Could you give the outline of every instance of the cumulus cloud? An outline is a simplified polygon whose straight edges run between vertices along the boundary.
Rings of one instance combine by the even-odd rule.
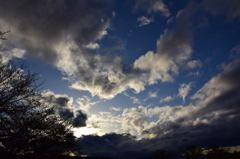
[[[81,45],[87,45],[94,41],[103,37],[107,33],[105,31],[109,24],[108,19],[104,17],[103,11],[98,7],[98,3],[94,0],[95,6],[86,1],[77,1],[75,0],[71,1],[60,0],[55,3],[54,1],[38,1],[30,2],[26,0],[19,2],[15,0],[10,0],[8,1],[3,1],[0,10],[1,15],[0,20],[1,27],[11,29],[8,40],[6,43],[6,47],[10,50],[16,48],[24,49],[29,56],[38,56],[42,57],[50,63],[57,63],[60,57],[57,48],[62,42],[67,43],[73,41]],[[103,16],[100,18],[94,15],[96,11]]]
[[[137,19],[137,20],[139,24],[138,23],[138,27],[139,27],[150,24],[150,23],[154,21],[154,19],[152,18],[148,18],[144,16],[141,17]]]
[[[180,85],[179,92],[178,96],[182,97],[184,103],[185,101],[185,99],[191,89],[192,85],[191,81],[189,84],[186,84],[184,83]]]
[[[8,37],[8,41],[4,45],[6,51],[13,52],[15,48],[23,50],[25,57],[40,57],[61,71],[64,75],[69,76],[75,80],[70,80],[72,83],[71,88],[89,91],[93,96],[97,95],[101,98],[111,99],[117,94],[131,88],[138,92],[144,90],[145,83],[144,78],[139,75],[136,70],[126,68],[122,65],[122,61],[120,57],[115,57],[108,55],[102,55],[89,52],[90,50],[99,48],[97,41],[101,40],[107,34],[107,30],[110,24],[110,19],[100,5],[104,2],[96,1],[85,1],[71,0],[73,1],[60,0],[56,2],[51,0],[47,1],[42,1],[38,0],[30,3],[26,0],[20,2],[15,0],[3,1],[0,7],[0,22],[1,30],[11,29],[11,32]],[[23,55],[19,56],[17,57],[23,57]]]
[[[128,130],[131,126],[132,127],[136,130],[137,130],[138,134],[142,134],[142,130],[147,126],[147,117],[145,113],[146,113],[146,108],[142,107],[144,106],[138,106],[140,107],[128,108],[124,109],[123,114],[122,112],[123,120],[122,127],[124,130]]]
[[[123,92],[128,89],[133,89],[136,94],[144,90],[146,84],[154,84],[160,80],[163,82],[175,80],[171,74],[178,75],[178,65],[187,60],[191,57],[192,49],[190,43],[192,36],[187,23],[190,14],[188,10],[181,11],[177,17],[177,26],[172,30],[166,29],[157,42],[157,53],[150,51],[138,59],[131,65],[127,66],[123,64],[121,56],[120,57],[89,52],[93,49],[97,49],[100,47],[98,42],[107,35],[107,30],[110,25],[110,20],[103,8],[99,6],[108,1],[82,1],[74,0],[70,1],[62,0],[55,2],[53,0],[43,1],[38,0],[30,3],[26,0],[20,2],[16,0],[3,1],[0,7],[0,22],[1,30],[5,28],[12,30],[8,38],[9,39],[4,45],[9,52],[13,52],[16,48],[22,50],[22,54],[17,57],[23,58],[23,56],[27,58],[31,57],[43,59],[62,72],[71,83],[70,88],[81,90],[89,91],[92,96],[98,96],[101,98],[110,99]],[[163,2],[154,0],[150,1],[136,1],[136,6],[148,5],[151,12],[160,12],[166,16],[170,14],[167,8]]]
[[[152,51],[147,52],[146,54],[140,57],[134,63],[134,68],[149,71],[148,80],[149,84],[153,84],[157,82],[157,80],[161,80],[163,82],[169,81],[171,82],[174,80],[171,74],[178,74],[179,64],[180,64],[187,60],[191,57],[192,50],[191,43],[192,38],[192,34],[188,27],[188,21],[190,14],[193,11],[188,9],[182,10],[178,13],[177,20],[177,24],[175,29],[171,30],[166,29],[157,42],[157,52],[155,53]]]

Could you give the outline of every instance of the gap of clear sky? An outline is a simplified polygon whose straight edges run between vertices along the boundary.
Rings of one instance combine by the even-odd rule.
[[[24,63],[31,72],[38,72],[41,77],[40,81],[46,80],[44,84],[43,96],[51,97],[60,110],[75,114],[80,111],[88,117],[79,115],[79,120],[83,120],[85,126],[74,130],[77,137],[82,137],[81,144],[87,146],[83,153],[90,154],[101,145],[101,153],[110,156],[123,155],[134,156],[137,150],[143,150],[142,154],[156,148],[167,147],[175,148],[192,144],[204,147],[214,144],[221,146],[237,146],[240,142],[239,132],[240,128],[240,58],[240,0],[169,0],[105,0],[101,1],[93,0],[43,0],[2,0],[0,7],[0,31],[12,30],[6,36],[7,40],[3,42],[0,54],[4,57],[4,62],[19,65]]]

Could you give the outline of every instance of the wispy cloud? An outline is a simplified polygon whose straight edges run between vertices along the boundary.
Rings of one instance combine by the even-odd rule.
[[[180,85],[179,92],[178,96],[182,97],[184,103],[185,101],[185,99],[191,89],[192,85],[191,81],[189,84],[186,84],[184,83]]]
[[[137,19],[138,24],[139,22],[138,27],[139,27],[150,24],[150,23],[154,21],[154,19],[152,18],[148,18],[145,16],[143,16]]]

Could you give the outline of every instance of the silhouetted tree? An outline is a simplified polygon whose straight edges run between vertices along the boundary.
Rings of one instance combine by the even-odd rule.
[[[185,158],[190,159],[195,159],[199,158],[200,154],[201,156],[203,152],[203,149],[195,146],[193,145],[189,145],[191,146],[187,146],[185,151],[184,154]]]
[[[74,135],[71,129],[71,122],[63,118],[55,113],[55,109],[49,101],[44,101],[40,91],[41,84],[37,84],[38,74],[29,72],[24,75],[22,71],[23,67],[19,68],[13,67],[10,65],[7,66],[2,64],[0,66],[0,140],[1,148],[10,153],[16,155],[36,154],[37,155],[49,155],[53,154],[64,155],[68,155],[72,153],[77,153],[81,148],[76,144]]]
[[[0,31],[0,40],[5,40],[7,39],[3,36],[7,33],[11,31],[9,30],[10,31],[6,31],[4,32]],[[2,45],[3,44],[0,44],[0,49]]]
[[[215,145],[210,147],[212,149],[208,150],[207,155],[207,159],[225,159],[229,156],[230,150],[230,148],[222,148],[218,146]]]
[[[231,159],[240,159],[240,151],[236,151],[236,149],[231,155]]]
[[[168,151],[163,149],[157,149],[156,151],[152,153],[152,159],[172,159],[174,157],[174,153],[172,151]]]

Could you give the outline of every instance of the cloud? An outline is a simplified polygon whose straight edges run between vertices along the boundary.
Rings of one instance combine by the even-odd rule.
[[[192,98],[195,99],[199,99],[204,100],[215,97],[216,96],[223,93],[223,92],[231,90],[239,87],[240,86],[238,80],[240,79],[239,72],[240,64],[240,60],[238,59],[233,62],[223,67],[224,71],[224,72],[219,74],[216,76],[215,76],[207,83],[196,93],[194,95]]]
[[[171,16],[170,15],[170,13],[167,7],[163,2],[162,0],[137,0],[134,7],[134,10],[146,10],[149,14],[153,12],[155,13],[159,12],[163,15],[167,17]]]
[[[144,16],[141,17],[137,19],[137,20],[139,24],[138,23],[138,27],[139,27],[150,24],[150,23],[154,21],[154,19],[152,18],[148,18]]]
[[[91,102],[91,99],[89,97],[85,96],[81,97],[83,98],[79,98],[75,101],[79,104],[81,110],[88,111],[92,105],[94,105],[98,103],[99,102]]]
[[[141,102],[139,98],[135,97],[130,97],[130,99],[131,99],[133,103],[137,104],[141,104]]]
[[[6,48],[4,44],[1,48],[0,53],[0,57],[1,63],[6,64],[12,59],[17,58],[24,58],[25,52],[26,54],[25,50],[20,49],[16,48],[15,48],[11,50],[3,51],[1,50],[6,50]]]
[[[113,107],[109,107],[110,110],[117,111],[121,111],[121,107],[117,108],[112,106]]]
[[[121,58],[117,57],[107,56],[95,55],[88,53],[87,59],[82,58],[78,56],[79,60],[77,67],[78,67],[74,75],[79,80],[71,85],[71,88],[89,91],[93,96],[97,95],[101,98],[110,99],[114,97],[118,94],[121,93],[127,89],[132,89],[138,93],[144,89],[145,83],[145,79],[137,71],[132,69],[126,70],[123,68]]]
[[[165,98],[160,100],[160,103],[167,102],[174,100],[174,97],[170,96],[169,96],[165,97]]]
[[[73,120],[73,126],[76,127],[82,127],[86,126],[86,121],[88,117],[87,114],[83,113],[81,110],[77,110],[76,113],[76,115],[74,119]]]
[[[191,60],[193,61],[188,61],[186,65],[186,68],[192,69],[196,67],[202,67],[202,62],[199,60]]]
[[[148,94],[148,98],[156,98],[159,90],[155,92],[151,92],[151,90]]]
[[[239,70],[240,66],[240,60],[237,60],[225,66],[223,72],[214,77],[199,90],[195,94],[192,98],[196,100],[194,103],[187,106],[170,107],[166,107],[164,113],[159,116],[159,120],[151,125],[151,128],[143,130],[143,133],[149,134],[153,133],[157,136],[156,140],[169,142],[168,144],[173,143],[178,144],[183,144],[188,145],[192,143],[196,145],[209,146],[207,145],[215,144],[223,146],[231,146],[239,144],[235,139],[240,137],[235,133],[231,133],[239,131],[240,127],[235,125],[239,120],[240,106],[239,90],[240,85],[238,81],[240,76]]]
[[[98,152],[100,152],[102,157],[103,156],[110,156],[120,158],[127,158],[125,157],[132,158],[139,157],[148,158],[150,157],[150,153],[148,149],[144,149],[144,144],[143,142],[139,142],[135,141],[136,137],[126,133],[122,134],[111,133],[101,136],[93,135],[89,135],[85,136],[80,139],[79,138],[79,143],[85,145],[85,147],[82,152],[82,154],[89,154],[92,156],[99,156]]]
[[[55,93],[50,91],[46,91],[42,93],[43,99],[43,100],[47,101],[53,105],[57,113],[65,119],[66,119],[72,122],[74,127],[82,127],[86,126],[86,122],[88,118],[87,114],[83,113],[81,110],[77,110],[73,107],[72,102],[73,104],[73,98],[66,95],[54,94]]]
[[[239,145],[240,136],[239,138],[240,125],[235,124],[240,122],[239,116],[240,114],[240,60],[238,59],[233,62],[223,66],[223,72],[215,76],[193,95],[192,99],[195,101],[186,106],[179,106],[169,107],[171,106],[153,107],[154,108],[140,106],[131,108],[126,108],[118,119],[121,119],[122,128],[131,133],[126,139],[124,134],[108,134],[101,136],[93,136],[95,135],[84,136],[81,142],[86,143],[87,150],[84,152],[91,154],[93,151],[92,146],[98,146],[95,144],[101,144],[101,151],[106,153],[107,156],[121,155],[129,157],[129,154],[135,154],[137,151],[143,153],[140,155],[148,155],[157,148],[164,148],[169,147],[178,151],[180,147],[193,144],[202,147],[207,147],[214,144],[224,147],[235,146]],[[182,84],[182,96],[186,95],[192,84]],[[138,136],[141,135],[143,138],[136,140],[134,134]],[[126,150],[119,145],[123,145],[129,148]]]
[[[57,47],[62,43],[69,44],[67,43],[73,41],[80,45],[90,45],[94,41],[103,37],[106,33],[106,29],[110,23],[104,14],[104,12],[97,6],[101,4],[96,1],[90,3],[86,1],[81,2],[76,0],[71,1],[60,0],[55,3],[53,0],[43,2],[39,0],[30,3],[26,0],[19,2],[15,0],[11,0],[2,2],[0,14],[1,12],[0,23],[3,29],[4,28],[12,29],[5,46],[10,50],[15,48],[15,47],[26,50],[26,54],[29,56],[39,56],[51,63],[57,63],[60,57]],[[101,18],[94,15],[97,11]]]
[[[184,103],[185,101],[185,99],[191,89],[192,85],[191,81],[189,84],[186,84],[184,83],[180,85],[179,92],[178,96],[182,97]]]
[[[76,89],[89,91],[93,96],[97,95],[101,98],[111,99],[116,95],[130,88],[137,92],[144,90],[145,80],[138,72],[139,71],[123,66],[121,57],[96,54],[89,52],[90,50],[99,48],[97,41],[101,40],[107,34],[107,30],[110,25],[110,18],[108,18],[106,13],[101,5],[108,2],[92,1],[85,1],[71,0],[73,1],[60,0],[56,2],[52,0],[45,2],[38,0],[30,3],[26,0],[20,2],[15,0],[9,0],[2,3],[0,7],[0,22],[1,30],[11,29],[12,30],[9,34],[8,39],[4,45],[5,49],[11,52],[15,49],[22,49],[26,58],[34,57],[43,59],[62,72],[62,74],[67,76],[65,79],[69,78],[72,85],[69,87]],[[125,47],[122,41],[120,50]]]
[[[176,18],[177,25],[173,30],[166,29],[157,42],[157,53],[150,51],[140,57],[131,65],[124,65],[121,57],[113,56],[106,54],[100,54],[89,52],[93,49],[97,49],[101,46],[97,43],[107,35],[107,31],[110,26],[112,17],[108,17],[103,7],[99,7],[108,1],[85,1],[71,0],[73,1],[60,0],[56,2],[52,0],[45,2],[38,0],[30,3],[26,0],[20,2],[16,0],[9,0],[2,3],[0,7],[0,23],[1,28],[11,28],[12,32],[9,35],[8,39],[4,45],[9,52],[17,48],[22,50],[25,58],[35,57],[43,59],[62,72],[62,73],[71,83],[70,88],[90,92],[92,96],[98,96],[105,99],[111,99],[128,89],[133,89],[134,93],[139,93],[145,89],[145,85],[157,83],[159,80],[163,82],[174,81],[173,75],[177,75],[180,64],[191,57],[192,49],[190,43],[192,39],[192,35],[188,27],[188,22],[191,11],[186,10],[181,11]],[[170,13],[163,2],[153,0],[151,1],[137,1],[135,6],[147,5],[150,12],[160,12],[167,17]],[[124,41],[119,41],[120,43],[116,49],[124,49],[126,44]],[[17,57],[23,58],[22,55]]]
[[[192,49],[191,45],[192,35],[191,31],[188,27],[188,20],[193,11],[188,9],[182,10],[178,13],[177,19],[177,23],[175,28],[171,30],[165,29],[163,34],[162,34],[157,42],[157,52],[155,53],[152,51],[147,52],[146,54],[140,57],[135,61],[133,65],[135,69],[141,69],[139,70],[149,71],[149,74],[145,76],[147,76],[147,80],[149,84],[153,84],[160,80],[163,82],[170,82],[174,81],[172,75],[178,75],[179,65],[191,57]]]
[[[93,50],[100,48],[99,44],[95,43],[90,43],[88,44],[83,46],[83,47],[88,49]]]

